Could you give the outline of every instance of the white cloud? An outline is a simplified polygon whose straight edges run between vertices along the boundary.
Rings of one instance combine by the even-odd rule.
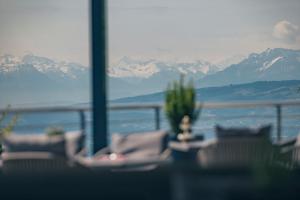
[[[276,23],[273,29],[273,36],[276,38],[288,43],[293,43],[297,41],[297,37],[299,36],[299,27],[296,25],[291,23],[291,22],[284,20]]]

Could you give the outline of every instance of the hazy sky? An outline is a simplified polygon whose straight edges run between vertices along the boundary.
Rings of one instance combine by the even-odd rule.
[[[192,0],[108,0],[109,50],[111,60],[124,56],[149,57],[188,59],[203,59],[215,62],[239,54],[247,55],[252,52],[259,52],[269,48],[279,47],[300,49],[300,0],[294,0]],[[88,0],[0,0],[0,54],[7,53],[21,55],[27,52],[56,59],[74,61],[87,65],[89,56]]]

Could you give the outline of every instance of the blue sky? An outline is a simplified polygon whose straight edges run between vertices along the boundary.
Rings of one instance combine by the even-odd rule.
[[[300,0],[253,0],[249,1],[243,0],[212,0],[208,1],[196,0],[108,0],[109,50],[110,60],[114,60],[122,56],[149,57],[180,59],[202,59],[217,62],[238,54],[246,55],[252,52],[259,52],[269,48],[282,47],[287,48],[300,49]],[[0,0],[0,42],[1,46],[0,53],[9,53],[21,55],[27,52],[56,59],[73,61],[88,65],[89,52],[88,1],[82,0]]]

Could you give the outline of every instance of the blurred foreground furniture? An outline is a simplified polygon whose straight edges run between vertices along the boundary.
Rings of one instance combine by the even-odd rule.
[[[153,136],[146,135],[143,142],[138,143],[140,137],[136,136],[133,145],[129,148],[125,141],[131,143],[132,137],[118,141],[123,144],[123,148],[122,152],[127,155],[136,151],[141,150],[145,153],[136,152],[128,159],[121,163],[77,156],[81,149],[74,144],[80,144],[74,135],[69,137],[63,136],[55,137],[26,135],[12,135],[5,139],[5,151],[2,157],[3,161],[2,172],[0,176],[1,197],[7,199],[82,199],[128,199],[135,200],[160,199],[164,200],[169,199],[169,181],[168,172],[159,170],[144,170],[145,166],[152,166],[161,164],[156,160],[162,150],[160,145],[166,133],[154,133]],[[118,170],[114,171],[110,169],[125,169],[139,169],[137,170]],[[71,142],[76,148],[70,149]],[[143,157],[146,154],[149,158]],[[70,137],[73,139],[70,143]],[[142,148],[144,144],[146,148]],[[75,152],[75,156],[71,154]]]
[[[200,165],[205,168],[209,167],[224,168],[254,167],[259,166],[271,165],[275,157],[274,156],[275,152],[273,146],[271,142],[270,137],[271,126],[264,127],[255,129],[245,128],[224,128],[217,126],[216,131],[217,138],[209,141],[206,141],[202,148],[198,151],[198,157]]]
[[[187,165],[177,166],[171,178],[172,186],[172,199],[177,200],[185,199],[190,200],[202,199],[209,200],[213,200],[220,199],[224,200],[241,199],[255,200],[272,199],[280,200],[288,197],[288,199],[298,199],[300,195],[296,192],[300,189],[300,171],[296,167],[292,170],[288,166],[289,161],[288,157],[282,155],[285,150],[291,150],[291,158],[295,161],[297,157],[298,147],[290,148],[294,141],[287,141],[274,145],[270,139],[271,126],[267,126],[255,129],[245,128],[228,128],[216,127],[216,139],[205,141],[201,144],[201,147],[198,153],[199,165]]]
[[[287,167],[291,169],[300,167],[300,133],[297,137],[288,139],[286,140],[280,141],[277,145],[280,150],[280,158],[283,164],[287,166]]]
[[[300,170],[294,170],[292,171],[281,168],[275,168],[271,166],[263,168],[231,168],[227,167],[223,168],[222,167],[216,168],[200,168],[195,166],[181,166],[176,169],[174,169],[171,178],[171,182],[172,200],[196,200],[200,199],[207,200],[266,200],[266,199],[273,200],[281,200],[285,199],[294,200],[298,200],[300,196],[299,192],[300,188]]]
[[[19,152],[17,153],[4,153],[2,156],[3,161],[2,172],[6,174],[8,173],[12,173],[24,175],[33,174],[39,174],[48,173],[53,171],[58,172],[58,171],[62,172],[67,169],[72,166],[71,165],[65,157],[54,155],[56,154],[45,152]]]
[[[118,152],[125,152],[128,156],[135,151],[130,159],[116,160],[104,160],[105,156],[109,155],[109,148],[99,152],[99,160],[91,158],[89,167],[97,169],[97,173],[91,172],[83,174],[81,170],[75,171],[70,168],[68,163],[71,159],[61,150],[61,138],[51,139],[50,144],[57,147],[54,152],[40,152],[48,150],[39,146],[38,151],[34,152],[26,151],[24,147],[17,147],[21,152],[5,152],[4,156],[5,166],[20,172],[20,168],[28,168],[32,173],[24,173],[25,177],[15,173],[0,173],[1,198],[6,199],[95,199],[119,199],[142,200],[154,199],[163,200],[192,200],[196,199],[213,200],[219,199],[226,200],[244,199],[249,200],[259,200],[270,199],[280,200],[284,199],[299,200],[300,180],[300,171],[296,169],[290,170],[275,168],[271,165],[267,165],[264,169],[256,168],[244,168],[242,164],[240,169],[234,165],[218,165],[220,168],[210,167],[204,168],[191,162],[185,162],[181,165],[177,165],[176,162],[170,162],[164,165],[166,159],[161,159],[162,154],[156,152],[164,152],[165,147],[158,151],[156,144],[161,144],[164,133],[154,132],[152,137],[146,137],[131,135],[130,139],[126,136],[119,138],[116,142],[123,143]],[[61,168],[67,160],[67,171],[63,169],[62,173],[50,173],[46,170],[48,166],[52,168]],[[148,140],[141,142],[146,146],[145,153],[137,152],[141,143],[137,143],[139,137]],[[145,166],[160,165],[152,170],[144,170]],[[204,146],[209,145],[210,141],[203,141]],[[255,134],[252,139],[261,137]],[[246,139],[250,136],[242,136],[242,139]],[[136,170],[118,170],[120,169],[138,169]],[[106,170],[105,166],[109,169],[119,169],[117,170]],[[225,151],[225,158],[229,157]],[[250,144],[249,151],[253,148]],[[260,133],[263,129],[257,129]],[[135,142],[131,142],[133,137]],[[150,155],[144,157],[141,155]],[[43,167],[45,163],[47,167]],[[126,144],[128,142],[132,145]]]
[[[76,154],[80,152],[83,147],[84,137],[81,132],[69,132],[62,135],[55,136],[39,135],[19,135],[13,134],[3,139],[4,148],[4,152],[2,154],[2,171],[5,173],[17,173],[21,174],[36,173],[40,173],[54,171],[61,171],[61,172],[77,165],[75,158],[76,158]]]
[[[291,153],[292,162],[294,166],[299,168],[300,166],[300,134],[299,134],[293,147],[290,149]]]
[[[140,170],[150,170],[156,168],[159,164],[163,162],[170,157],[170,152],[167,147],[168,139],[168,133],[165,131],[154,131],[156,132],[137,133],[127,134],[129,135],[114,134],[112,135],[111,142],[110,146],[103,149],[98,152],[91,158],[83,158],[79,159],[80,163],[89,167],[90,168],[97,170],[97,169],[101,170],[105,168],[108,169],[117,169]]]

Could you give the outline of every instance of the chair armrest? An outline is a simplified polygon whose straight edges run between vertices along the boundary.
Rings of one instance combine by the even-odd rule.
[[[203,156],[203,154],[211,154],[215,148],[217,143],[217,140],[215,139],[209,139],[211,140],[204,141],[201,147],[198,152],[198,158],[204,157]]]
[[[203,149],[212,147],[213,146],[217,143],[217,139],[211,139],[203,141],[201,147],[200,151]]]
[[[78,156],[84,157],[87,156],[87,150],[88,149],[84,148],[78,152],[75,156],[75,157]]]
[[[105,147],[99,150],[99,151],[94,154],[94,158],[95,157],[103,155],[112,153],[110,147]]]
[[[275,142],[272,144],[276,147],[284,147],[296,145],[294,144],[297,142],[297,138],[295,137],[292,138],[286,139],[276,142]]]
[[[283,140],[273,143],[273,147],[274,146],[277,153],[283,154],[291,152],[295,147],[296,141],[297,143],[297,138],[293,137],[295,138],[291,138]]]
[[[203,145],[200,150],[199,150],[197,154],[197,158],[199,163],[202,167],[206,167],[209,166],[209,165],[214,158],[215,156],[215,152],[217,141],[216,139],[212,139],[203,142]]]
[[[160,158],[161,160],[165,160],[169,158],[170,157],[172,152],[171,153],[171,149],[168,148],[166,149],[160,154]]]

